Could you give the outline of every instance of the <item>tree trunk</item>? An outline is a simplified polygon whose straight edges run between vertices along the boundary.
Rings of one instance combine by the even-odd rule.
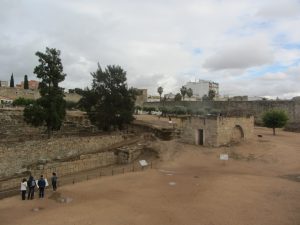
[[[273,135],[276,135],[275,130],[275,128],[273,128]]]

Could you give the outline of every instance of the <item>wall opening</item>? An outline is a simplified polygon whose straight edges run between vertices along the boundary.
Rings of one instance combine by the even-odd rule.
[[[203,129],[198,129],[198,135],[197,133],[198,137],[198,143],[196,144],[200,145],[203,145],[204,143],[204,133]]]
[[[233,142],[240,142],[240,139],[241,141],[244,137],[244,132],[241,126],[239,125],[237,125],[233,128],[231,140]]]

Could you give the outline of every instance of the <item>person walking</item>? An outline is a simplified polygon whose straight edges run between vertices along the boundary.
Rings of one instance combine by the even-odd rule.
[[[51,182],[53,190],[54,191],[56,191],[57,187],[57,177],[55,172],[52,173]]]
[[[33,176],[31,174],[27,182],[28,190],[28,194],[27,199],[30,200],[28,199],[33,199],[34,197],[35,188],[36,184]]]
[[[21,191],[22,200],[25,200],[26,198],[27,183],[27,182],[26,178],[22,178],[24,179],[22,180],[20,189]]]
[[[42,174],[39,180],[38,179],[39,194],[39,198],[44,198],[44,191],[46,184],[46,183],[44,179]]]

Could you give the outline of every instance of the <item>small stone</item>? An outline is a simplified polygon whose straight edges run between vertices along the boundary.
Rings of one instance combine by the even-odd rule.
[[[47,163],[47,159],[39,159],[38,162],[38,164],[46,164]]]
[[[171,186],[175,186],[176,184],[176,182],[169,182],[170,187]]]

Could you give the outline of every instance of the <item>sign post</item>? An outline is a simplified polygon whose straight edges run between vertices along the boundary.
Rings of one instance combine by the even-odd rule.
[[[223,165],[226,165],[226,161],[230,160],[229,159],[229,158],[228,154],[220,154],[220,160],[223,161]]]
[[[148,162],[145,160],[139,160],[139,162],[142,168],[143,171],[144,167],[148,166]]]

